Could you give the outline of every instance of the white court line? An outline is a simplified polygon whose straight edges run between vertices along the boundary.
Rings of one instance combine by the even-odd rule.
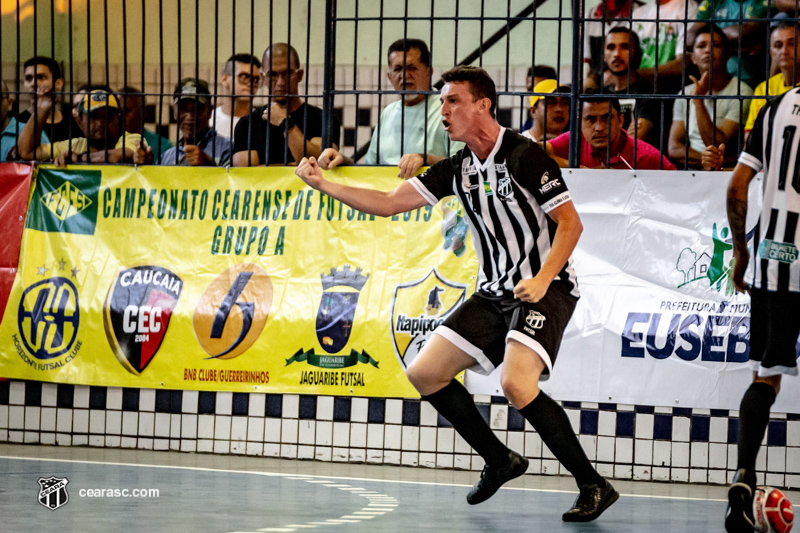
[[[44,458],[36,458],[12,456],[0,456],[1,459],[69,463],[117,466],[124,466],[138,468],[160,468],[165,469],[242,474],[285,478],[294,474],[284,474],[280,473],[198,467],[171,465],[157,465],[96,461]],[[316,476],[312,475],[308,477],[324,480],[333,478],[337,480],[397,484],[434,486],[453,487],[472,487],[472,485],[451,483],[412,481],[366,478],[360,477]],[[619,493],[620,495],[629,498],[640,498],[685,501],[727,502],[727,499],[651,495]],[[507,487],[502,487],[501,490],[507,490],[552,493],[577,494],[576,491],[568,490],[546,489]],[[800,508],[800,504],[794,506]],[[310,479],[305,482],[312,482]]]

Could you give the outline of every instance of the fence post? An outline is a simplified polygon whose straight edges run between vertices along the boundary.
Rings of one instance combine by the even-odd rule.
[[[335,25],[336,9],[336,0],[326,0],[325,17],[325,36],[323,84],[322,147],[325,148],[330,147],[332,135],[334,97],[333,92],[334,88],[335,68],[335,49],[336,29]]]
[[[579,98],[582,81],[583,63],[583,53],[582,49],[584,30],[583,14],[585,0],[572,0],[573,43],[572,52],[572,84],[570,98],[570,107],[571,111],[569,125],[570,136],[569,151],[569,168],[580,168],[580,149],[582,137],[581,130],[581,109]]]

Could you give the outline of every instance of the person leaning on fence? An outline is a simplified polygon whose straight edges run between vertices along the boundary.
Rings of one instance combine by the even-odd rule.
[[[716,99],[698,98],[689,100],[679,99],[675,102],[669,142],[669,156],[677,165],[695,169],[702,168],[702,154],[707,146],[713,145],[723,150],[728,145],[728,158],[735,158],[737,154],[732,142],[736,138],[741,126],[740,99]],[[690,59],[699,68],[700,78],[691,77],[694,83],[686,87],[685,94],[701,96],[716,95],[723,96],[752,95],[752,89],[729,74],[726,65],[730,52],[730,43],[722,30],[714,25],[706,25],[698,29]],[[741,107],[746,116],[750,104],[749,98],[741,102]]]
[[[584,168],[675,170],[675,166],[654,147],[643,141],[633,139],[622,127],[619,101],[616,95],[597,99],[585,99],[582,103],[580,161],[579,165]],[[568,167],[570,132],[567,132],[546,143],[547,153],[563,168]],[[584,94],[591,95],[605,94],[596,89],[590,89]]]
[[[322,150],[322,109],[305,103],[297,96],[300,83],[304,74],[297,51],[286,43],[276,43],[266,49],[262,58],[262,78],[269,91],[271,104],[253,110],[249,115],[241,118],[234,131],[233,166],[250,166],[295,164],[305,156],[318,157]],[[334,118],[331,143],[334,148],[338,148],[340,126]]]
[[[779,13],[774,19],[770,27],[770,57],[773,63],[777,64],[779,72],[757,86],[754,92],[754,96],[762,97],[766,95],[773,97],[784,93],[800,82],[800,24],[787,19],[786,13]],[[769,101],[763,98],[752,99],[745,125],[745,134],[749,134],[762,107]],[[794,0],[791,1],[794,7]]]
[[[378,126],[374,131],[364,163],[368,165],[397,165],[399,169],[398,177],[407,179],[415,175],[420,167],[433,164],[462,148],[464,143],[450,144],[441,121],[441,102],[438,94],[403,94],[399,101],[389,104],[381,113]],[[425,42],[417,39],[400,39],[391,44],[387,52],[389,68],[387,75],[395,91],[431,91],[430,78],[432,73],[429,50]],[[318,160],[322,169],[330,169],[342,164],[353,164],[352,159],[345,157],[334,149],[326,149]]]
[[[570,100],[569,96],[570,88],[566,86],[559,86],[555,79],[546,79],[534,87],[532,93],[552,93],[554,96],[531,96],[529,112],[533,121],[531,128],[523,132],[522,135],[529,138],[535,142],[540,143],[544,140],[550,140],[563,133],[569,122]],[[555,93],[563,94],[559,96]]]
[[[40,144],[41,135],[54,101],[50,96],[52,89],[45,87],[40,87],[37,93],[37,120],[29,120],[21,131],[18,145],[20,157],[24,160],[53,161],[60,166],[75,162],[112,163],[131,161],[141,139],[141,135],[122,131],[121,123],[121,111],[117,97],[109,90],[98,89],[87,93],[79,105],[78,110],[81,121],[80,129],[85,136],[48,144]]]
[[[124,127],[125,131],[141,134],[146,143],[152,150],[153,161],[149,161],[148,164],[160,164],[161,158],[164,152],[174,146],[170,140],[144,127],[145,98],[141,90],[131,86],[127,86],[120,90],[119,94],[123,109]]]
[[[622,115],[622,126],[630,136],[644,141],[663,152],[667,150],[674,99],[638,98],[622,95],[653,95],[655,91],[652,83],[641,76],[634,65],[639,65],[641,60],[641,48],[639,37],[627,28],[618,26],[610,30],[606,35],[604,51],[604,59],[607,69],[609,83],[603,89],[610,94],[619,95]],[[662,121],[662,106],[664,119]]]
[[[59,93],[64,90],[65,84],[60,67],[56,61],[48,57],[36,56],[24,62],[24,85],[29,94],[28,108],[16,117],[20,124],[26,123],[37,114],[37,93],[40,88],[53,89],[51,98],[54,102],[47,116],[43,132],[42,142],[56,142],[78,137],[82,135],[78,122],[72,118],[69,113],[62,112]]]
[[[0,162],[7,161],[8,155],[17,144],[17,140],[18,134],[22,127],[11,114],[15,100],[15,95],[10,93],[6,82],[2,81],[0,84],[2,88],[0,95]]]
[[[483,68],[460,65],[443,74],[444,86],[441,93],[443,123],[450,139],[467,143],[464,149],[387,192],[349,186],[326,180],[313,158],[304,159],[295,171],[308,185],[363,212],[386,217],[435,204],[454,193],[463,204],[480,261],[476,292],[438,327],[406,370],[409,380],[425,401],[429,402],[486,461],[479,481],[467,495],[467,502],[474,505],[489,499],[504,483],[527,472],[528,460],[501,442],[478,411],[470,393],[454,376],[468,368],[486,374],[503,364],[500,379],[504,394],[539,434],[546,446],[575,478],[581,492],[572,508],[562,515],[563,521],[592,521],[620,497],[613,487],[595,470],[588,459],[563,408],[539,389],[538,383],[551,375],[564,331],[580,296],[571,257],[583,228],[559,168],[540,147],[496,122],[497,95],[494,83]]]
[[[242,53],[231,56],[226,62],[220,77],[223,93],[220,97],[221,105],[215,108],[209,124],[216,129],[217,134],[228,139],[232,139],[236,126],[241,118],[249,114],[253,107],[252,96],[256,94],[262,83],[260,74],[261,62],[254,56]]]
[[[176,145],[163,153],[160,164],[165,165],[194,166],[227,166],[231,163],[232,149],[230,141],[216,132],[209,124],[209,119],[212,113],[212,102],[207,82],[194,78],[185,78],[174,88],[172,110],[181,137]],[[134,159],[134,163],[142,163],[146,153],[150,151],[149,147],[144,149],[140,147]]]

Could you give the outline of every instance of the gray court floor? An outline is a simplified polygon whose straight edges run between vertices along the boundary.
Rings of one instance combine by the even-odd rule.
[[[596,522],[588,524],[564,524],[559,517],[573,502],[577,492],[570,479],[528,475],[512,482],[490,500],[478,506],[466,505],[465,495],[479,473],[471,472],[242,457],[130,450],[11,445],[0,445],[0,532],[107,532],[111,531],[174,532],[252,532],[256,531],[385,532],[429,531],[480,532],[721,532],[726,491],[725,487],[633,482],[613,482],[623,497]],[[53,510],[39,503],[39,478],[67,478],[68,502]],[[115,490],[158,489],[158,497],[108,497],[108,489]],[[799,493],[788,493],[792,500],[800,503]]]

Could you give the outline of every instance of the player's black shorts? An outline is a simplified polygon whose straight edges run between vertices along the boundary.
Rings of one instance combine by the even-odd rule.
[[[451,342],[474,358],[478,363],[471,370],[488,375],[503,362],[507,339],[513,339],[531,348],[542,358],[547,366],[539,380],[545,380],[549,378],[558,352],[564,331],[578,301],[562,283],[554,282],[540,301],[534,304],[523,302],[514,298],[513,294],[509,292],[500,297],[477,291],[434,331]]]
[[[751,367],[762,377],[784,374],[798,375],[797,361],[798,337],[800,331],[800,293],[770,291],[753,287],[751,297],[750,352]]]

